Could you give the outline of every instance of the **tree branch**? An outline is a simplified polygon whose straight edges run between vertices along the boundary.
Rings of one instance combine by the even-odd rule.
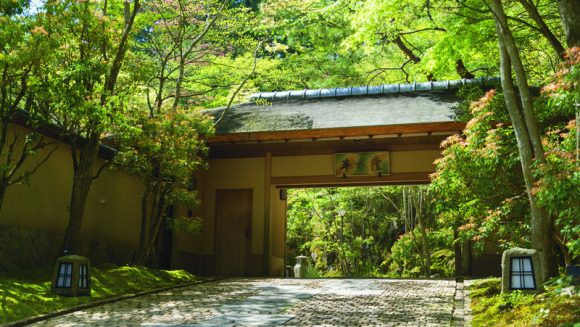
[[[422,32],[427,31],[434,31],[447,32],[447,30],[443,28],[436,27],[432,27],[430,28],[425,28],[417,30],[400,32],[398,33],[400,36],[404,35],[408,35]]]
[[[110,161],[105,161],[99,168],[97,172],[92,178],[92,180],[94,180],[100,177],[100,175],[104,169],[108,166],[112,164],[112,162]]]
[[[16,184],[31,176],[36,173],[36,172],[52,155],[59,147],[59,143],[57,142],[48,142],[50,143],[46,143],[41,147],[43,148],[48,145],[55,144],[54,148],[51,149],[44,158],[40,161],[30,170],[24,173],[24,174],[17,178],[9,181],[8,185],[11,185]],[[13,175],[18,169],[21,164],[21,162],[17,169],[16,166],[11,173],[9,178],[11,179]]]
[[[405,45],[399,34],[395,39],[392,40],[403,53],[414,63],[418,63],[422,60],[417,56],[416,56],[410,48]]]
[[[539,32],[547,39],[554,49],[560,58],[560,59],[564,59],[565,51],[564,47],[552,32],[547,25],[540,15],[537,9],[534,5],[527,0],[518,0],[538,26],[539,28]]]
[[[257,55],[259,50],[263,43],[263,41],[260,41],[257,46],[254,52],[254,59],[252,71],[250,72],[238,87],[235,91],[230,98],[226,107],[222,112],[220,116],[216,122],[213,125],[217,127],[220,124],[223,119],[225,115],[229,110],[234,99],[243,87],[247,81],[251,78],[255,72],[257,65]]]
[[[133,25],[138,11],[140,7],[140,3],[139,0],[134,0],[133,9],[130,16],[126,21],[126,25],[121,38],[118,49],[104,86],[104,90],[103,94],[101,98],[101,105],[105,105],[107,96],[113,94],[117,79],[120,72],[125,54],[128,47],[129,36],[132,30]],[[125,0],[125,4],[128,5],[130,0]]]

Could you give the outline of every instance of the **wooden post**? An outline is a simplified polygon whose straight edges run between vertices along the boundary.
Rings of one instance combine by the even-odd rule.
[[[271,172],[272,160],[271,153],[267,151],[265,158],[265,169],[264,192],[264,231],[263,258],[263,262],[264,276],[270,276],[270,254],[271,250],[270,241],[271,236],[270,229],[270,219],[271,185],[270,186],[271,178]]]
[[[458,240],[458,232],[457,228],[455,228],[453,238],[454,236],[454,240],[455,262],[455,277],[458,278],[463,278],[462,259],[461,244]]]

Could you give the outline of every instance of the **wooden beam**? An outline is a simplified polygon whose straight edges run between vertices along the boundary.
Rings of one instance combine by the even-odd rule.
[[[264,191],[264,233],[263,241],[264,265],[263,263],[264,271],[264,276],[270,276],[270,265],[271,249],[270,242],[271,238],[270,223],[271,193],[271,187],[272,156],[269,152],[265,154],[265,168]]]
[[[267,142],[250,144],[228,143],[214,144],[210,145],[210,159],[231,158],[258,157],[264,157],[266,152],[271,152],[273,157],[280,156],[312,155],[327,154],[331,154],[339,152],[393,151],[439,150],[441,142],[448,136],[445,135],[432,135],[428,136],[402,137],[369,139],[365,140],[343,140],[321,141],[313,141],[296,143],[292,142],[284,143],[271,143]]]
[[[465,123],[457,122],[441,122],[437,123],[409,124],[402,125],[374,126],[319,129],[284,131],[275,131],[227,134],[213,136],[207,140],[207,144],[220,143],[243,142],[265,141],[278,140],[288,140],[322,138],[337,137],[366,136],[393,134],[401,134],[410,133],[460,131],[465,127]]]
[[[396,173],[385,176],[357,176],[359,177],[350,176],[345,178],[341,177],[336,177],[331,175],[311,176],[271,177],[271,184],[279,188],[293,188],[316,187],[330,187],[353,186],[369,186],[392,185],[425,184],[431,183],[430,174],[434,172],[419,172],[415,173]]]

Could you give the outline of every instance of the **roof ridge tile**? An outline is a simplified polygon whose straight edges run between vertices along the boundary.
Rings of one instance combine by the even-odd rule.
[[[300,99],[307,100],[314,99],[344,97],[351,97],[371,95],[420,92],[457,89],[462,86],[472,84],[478,84],[482,86],[498,86],[500,81],[499,77],[479,77],[481,78],[454,80],[432,81],[417,83],[417,82],[402,84],[383,84],[375,86],[365,85],[367,86],[347,87],[327,88],[279,91],[252,93],[249,100],[254,101],[261,99],[274,102],[286,101]]]

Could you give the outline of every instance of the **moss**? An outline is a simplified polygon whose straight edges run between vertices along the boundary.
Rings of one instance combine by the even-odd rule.
[[[537,295],[524,293],[516,291],[508,294],[501,294],[501,280],[497,277],[474,282],[470,288],[471,307],[474,315],[473,320],[473,326],[510,326],[514,327],[525,326],[574,326],[575,322],[580,322],[580,298],[577,291],[574,287],[570,288],[566,292],[562,292],[562,288],[550,288],[545,292]]]
[[[65,297],[54,294],[50,292],[52,266],[45,266],[37,269],[23,270],[17,273],[0,273],[0,324],[87,303],[146,290],[194,281],[195,277],[183,270],[170,271],[156,270],[142,267],[103,265],[92,268],[91,287],[92,291],[90,297]]]

